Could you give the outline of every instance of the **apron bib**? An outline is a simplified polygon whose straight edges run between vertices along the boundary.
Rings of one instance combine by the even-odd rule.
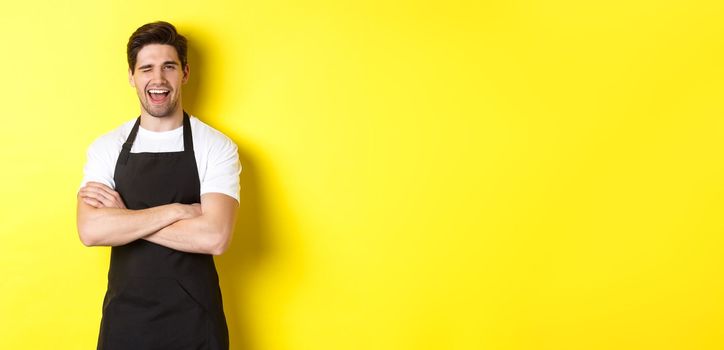
[[[201,349],[216,350],[229,348],[228,334],[216,269],[212,255],[181,252],[142,239],[138,239],[125,245],[112,247],[107,289],[103,304],[103,312],[97,348],[102,350]],[[200,183],[194,152],[189,117],[184,111],[183,126],[184,150],[179,152],[151,153],[130,153],[140,125],[140,116],[136,122],[121,150],[114,173],[116,188],[128,209],[138,210],[173,203],[191,204],[200,202]]]

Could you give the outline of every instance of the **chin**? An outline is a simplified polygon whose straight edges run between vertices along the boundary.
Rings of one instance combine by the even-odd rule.
[[[159,118],[164,118],[168,117],[172,115],[175,109],[175,108],[172,107],[164,108],[157,109],[159,108],[150,108],[146,107],[145,109],[148,114],[154,117]]]

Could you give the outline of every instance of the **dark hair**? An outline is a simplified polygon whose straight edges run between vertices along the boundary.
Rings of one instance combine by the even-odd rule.
[[[155,22],[146,24],[138,28],[131,36],[127,44],[127,56],[129,67],[135,73],[135,66],[138,52],[145,46],[151,44],[164,44],[174,46],[181,62],[182,69],[187,66],[187,41],[185,37],[177,32],[175,27],[170,23],[162,21]]]

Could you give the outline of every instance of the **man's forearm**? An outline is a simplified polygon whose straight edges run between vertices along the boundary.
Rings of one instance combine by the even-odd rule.
[[[101,183],[90,182],[78,192],[77,222],[81,241],[87,246],[114,246],[127,244],[138,239],[142,239],[177,250],[187,252],[219,255],[226,250],[230,242],[238,205],[237,200],[225,194],[215,193],[208,193],[201,196],[201,203],[189,204],[174,203],[141,210],[127,210],[118,192]]]
[[[180,220],[158,231],[143,238],[149,241],[173,249],[186,252],[219,255],[223,253],[229,246],[236,217],[236,211],[238,204],[235,199],[225,195],[216,193],[208,193],[201,196],[202,214],[196,217]]]
[[[173,204],[166,205],[140,210],[134,210],[115,208],[93,208],[83,203],[79,203],[79,210],[78,229],[82,242],[88,246],[116,246],[126,244],[155,232],[177,221],[182,218],[182,211]]]
[[[221,236],[203,217],[199,217],[190,219],[178,221],[142,238],[152,242],[173,249],[186,252],[218,255]]]

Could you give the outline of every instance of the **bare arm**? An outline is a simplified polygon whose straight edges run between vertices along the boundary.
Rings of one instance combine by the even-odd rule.
[[[238,203],[234,198],[221,193],[208,193],[201,196],[201,215],[191,218],[177,221],[143,238],[148,241],[174,249],[187,252],[220,255],[227,249],[231,241]]]
[[[179,220],[188,219],[200,215],[200,207],[196,205],[170,204],[141,210],[132,210],[126,209],[124,204],[117,192],[100,183],[90,182],[80,190],[77,197],[77,227],[80,238],[85,246],[112,246],[123,245],[141,238],[159,230]]]

